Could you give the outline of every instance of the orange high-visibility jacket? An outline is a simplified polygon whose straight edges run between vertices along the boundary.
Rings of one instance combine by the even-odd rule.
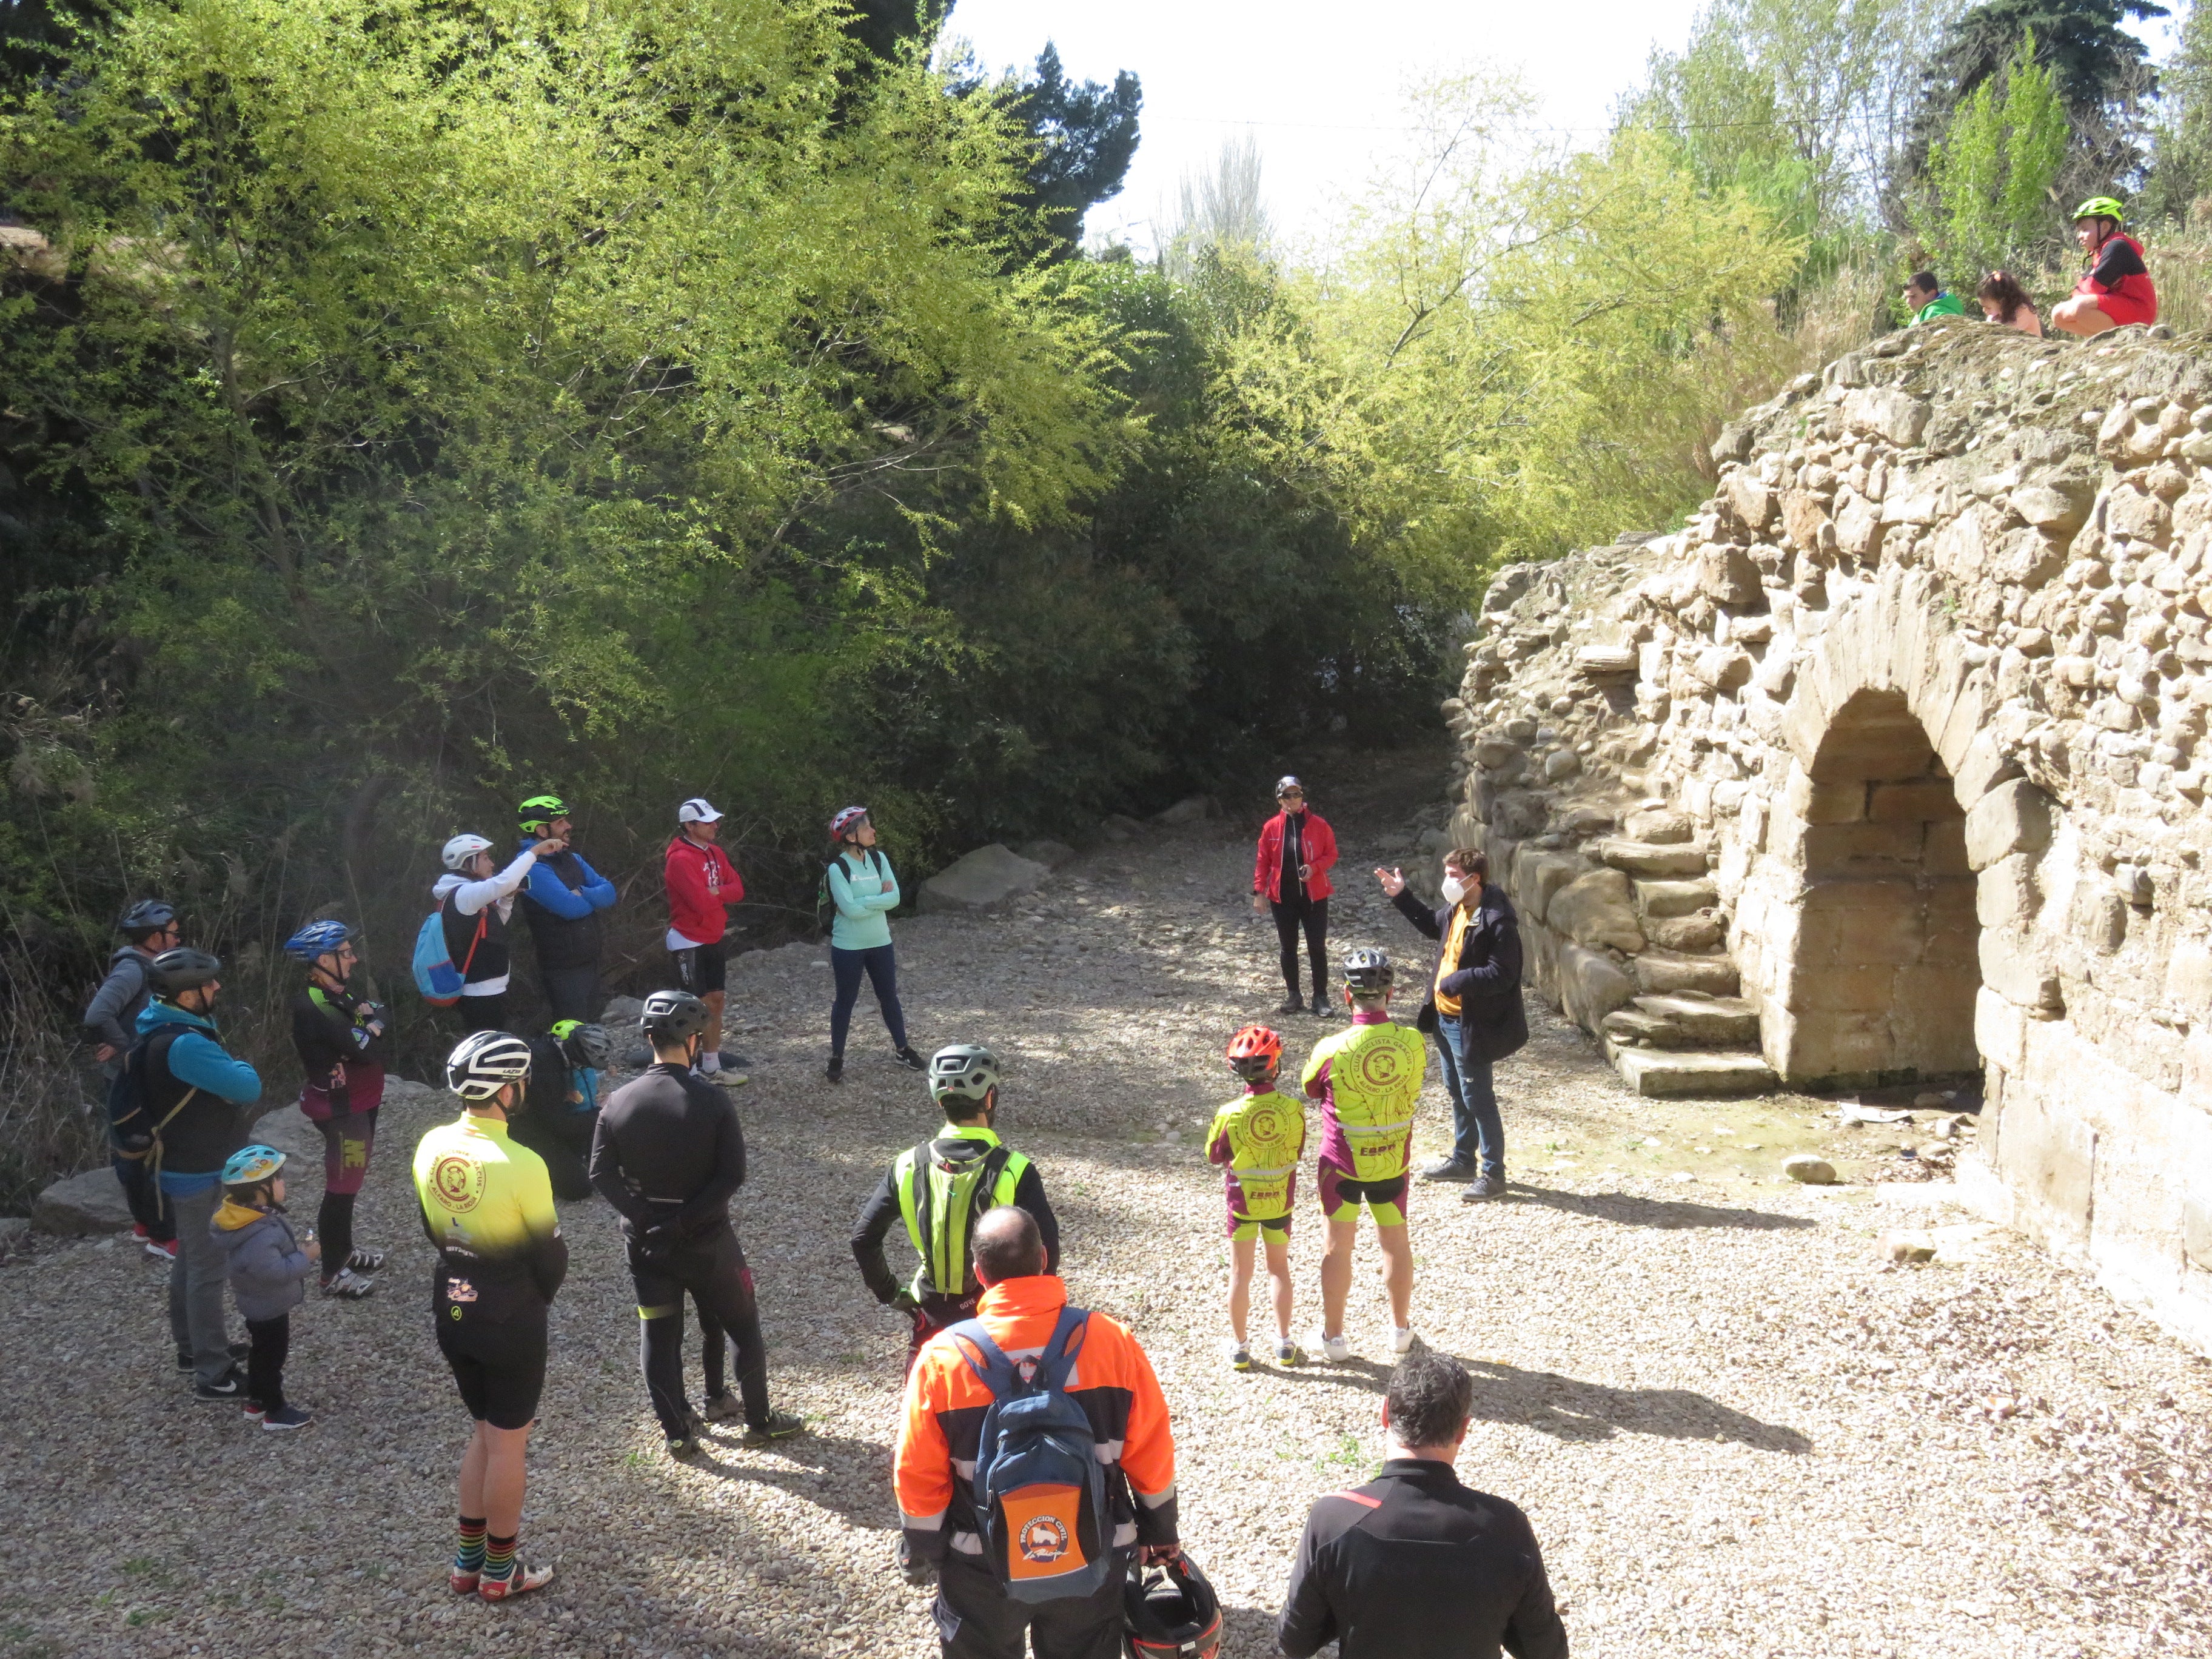
[[[1101,1454],[1109,1459],[1110,1542],[1118,1548],[1177,1541],[1174,1447],[1165,1401],[1148,1358],[1126,1328],[1105,1315],[1091,1312],[1069,1381],[1068,1395],[1085,1410]],[[971,1484],[990,1392],[967,1364],[957,1337],[949,1330],[930,1339],[908,1374],[903,1417],[895,1452],[894,1482],[903,1527],[915,1554],[940,1561],[949,1548],[979,1559],[982,1553]],[[983,1291],[976,1315],[1006,1355],[1016,1360],[1041,1354],[1068,1298],[1061,1279],[1050,1274],[1006,1279]]]

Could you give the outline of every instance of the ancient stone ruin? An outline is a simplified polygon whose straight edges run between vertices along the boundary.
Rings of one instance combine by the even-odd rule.
[[[1718,488],[1681,531],[1503,572],[1488,592],[1460,696],[1443,704],[1463,750],[1463,805],[1455,834],[1485,848],[1522,912],[1535,987],[1600,1039],[1622,1075],[1644,1092],[1692,1094],[1982,1076],[1986,1105],[1959,1186],[1975,1207],[2090,1264],[2114,1291],[2204,1347],[2212,1344],[2212,823],[2205,801],[2212,774],[2212,338],[2152,338],[2140,327],[2090,343],[2043,341],[1960,319],[1893,335],[1800,380],[1722,434]]]

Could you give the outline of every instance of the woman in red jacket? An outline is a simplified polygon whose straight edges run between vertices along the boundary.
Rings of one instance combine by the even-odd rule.
[[[1263,826],[1259,838],[1254,883],[1253,907],[1256,913],[1264,905],[1271,908],[1279,935],[1281,971],[1287,988],[1287,1000],[1276,1012],[1287,1014],[1302,1012],[1297,944],[1303,930],[1310,963],[1313,988],[1310,1011],[1326,1019],[1331,1012],[1326,996],[1328,898],[1333,890],[1328,874],[1339,856],[1333,832],[1326,822],[1307,808],[1303,785],[1296,776],[1284,776],[1277,785],[1276,798],[1281,810]]]

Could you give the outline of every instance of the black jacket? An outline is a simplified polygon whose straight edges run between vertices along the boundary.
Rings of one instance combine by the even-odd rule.
[[[665,1228],[677,1238],[693,1239],[729,1225],[728,1205],[745,1179],[745,1150],[739,1121],[727,1094],[682,1066],[661,1061],[608,1097],[598,1115],[589,1169],[592,1185],[624,1218],[625,1231],[634,1241]]]
[[[1527,1043],[1528,1030],[1522,994],[1522,951],[1516,913],[1501,887],[1486,883],[1477,906],[1477,914],[1464,936],[1460,960],[1445,965],[1440,950],[1437,966],[1449,968],[1441,988],[1461,1000],[1462,1042],[1467,1048],[1493,1061],[1506,1058]],[[1394,896],[1394,904],[1416,928],[1432,939],[1449,940],[1455,906],[1430,910],[1407,887]],[[1434,1030],[1436,975],[1431,969],[1417,1024],[1425,1030]]]
[[[1568,1645],[1531,1527],[1515,1504],[1463,1486],[1449,1465],[1424,1460],[1396,1459],[1385,1463],[1376,1480],[1320,1498],[1310,1512],[1296,1557],[1277,1638],[1285,1655],[1304,1659],[1333,1640],[1340,1641],[1340,1659],[1497,1659],[1503,1647],[1523,1659],[1566,1659]]]

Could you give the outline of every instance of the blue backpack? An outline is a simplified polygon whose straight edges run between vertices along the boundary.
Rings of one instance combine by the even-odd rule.
[[[1104,1584],[1111,1567],[1107,1474],[1089,1418],[1066,1391],[1089,1316],[1085,1310],[1064,1307],[1051,1339],[1036,1359],[1015,1362],[998,1346],[980,1321],[967,1321],[951,1328],[969,1367],[994,1396],[983,1419],[973,1481],[975,1504],[988,1560],[1010,1598],[1027,1603],[1094,1595]]]
[[[458,969],[452,963],[444,925],[443,903],[427,916],[419,931],[412,957],[413,977],[422,999],[435,1006],[451,1006],[460,999],[465,984],[466,970],[488,931],[489,911],[479,912],[477,927],[464,963]]]

